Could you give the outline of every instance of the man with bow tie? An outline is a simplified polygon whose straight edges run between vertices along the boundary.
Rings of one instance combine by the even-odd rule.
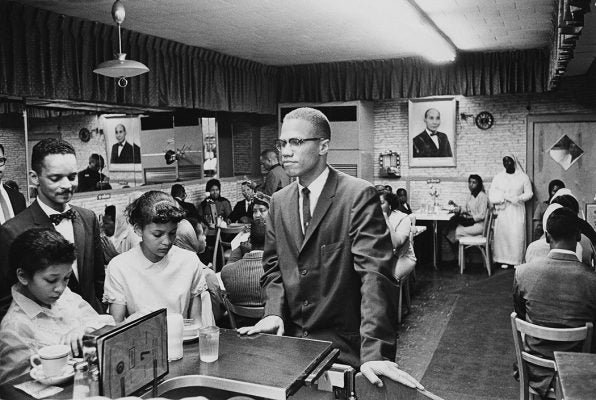
[[[426,129],[422,132],[413,138],[413,157],[451,157],[453,156],[449,140],[446,134],[437,130],[441,122],[440,112],[437,109],[431,108],[425,111],[424,118]]]
[[[117,141],[112,147],[110,162],[116,164],[137,163],[141,163],[141,156],[140,147],[136,144],[131,144],[126,141],[126,129],[122,123],[115,126],[115,137]]]
[[[31,181],[38,188],[38,197],[29,207],[0,227],[0,298],[10,297],[10,288],[15,281],[14,266],[9,265],[9,249],[15,238],[28,229],[48,227],[54,229],[63,235],[70,242],[75,244],[77,258],[72,267],[73,271],[67,284],[72,291],[79,294],[98,312],[103,313],[101,301],[103,295],[104,269],[103,256],[99,232],[99,224],[96,216],[92,211],[69,204],[77,187],[77,162],[74,148],[68,142],[55,139],[44,139],[34,146],[32,152],[30,177]]]

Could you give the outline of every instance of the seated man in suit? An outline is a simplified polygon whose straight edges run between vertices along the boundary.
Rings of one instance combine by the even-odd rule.
[[[57,230],[70,242],[75,244],[77,258],[72,266],[73,271],[68,284],[70,289],[81,296],[99,313],[104,312],[101,302],[105,272],[98,219],[92,211],[69,204],[77,187],[77,162],[74,148],[66,141],[55,139],[43,139],[34,146],[32,150],[30,178],[32,183],[38,187],[38,197],[29,207],[0,227],[0,297],[10,296],[10,285],[16,282],[8,279],[10,267],[8,263],[10,245],[18,235],[31,228],[48,228]]]
[[[252,250],[244,255],[242,259],[224,266],[221,272],[221,277],[231,302],[236,305],[249,306],[264,306],[264,298],[260,284],[260,279],[263,274],[262,260],[265,237],[265,222],[261,219],[256,219],[251,223],[250,240]]]
[[[5,156],[5,148],[0,143],[0,219],[0,224],[2,224],[13,217],[18,214],[26,208],[26,204],[24,196],[19,192],[2,181],[7,159]]]
[[[396,192],[397,197],[400,201],[400,206],[399,204],[398,210],[405,213],[406,214],[412,214],[412,210],[408,202],[407,203],[408,197],[407,190],[403,188],[399,188]]]
[[[431,108],[425,111],[424,118],[426,129],[422,132],[413,138],[413,157],[451,157],[453,156],[449,140],[446,134],[437,130],[441,122],[440,113],[437,109]]]
[[[112,147],[110,162],[115,164],[136,163],[141,163],[141,156],[140,147],[134,143],[130,144],[126,139],[126,128],[121,123],[115,126],[115,137],[117,141]]]
[[[186,211],[186,217],[194,227],[199,220],[198,212],[195,206],[191,203],[185,202],[186,197],[187,195],[184,186],[180,184],[174,184],[171,189],[171,195],[181,207]]]
[[[256,186],[253,182],[249,181],[244,181],[241,185],[241,189],[244,199],[236,203],[233,209],[231,214],[229,215],[229,219],[231,222],[250,223],[252,219],[253,200],[255,195]]]
[[[581,262],[575,254],[576,245],[580,237],[580,226],[578,217],[574,211],[564,206],[553,211],[547,219],[545,234],[551,250],[547,257],[521,265],[516,268],[514,282],[514,307],[519,318],[538,325],[556,328],[568,328],[584,326],[586,322],[596,323],[596,274],[593,269]],[[579,351],[582,346],[566,343],[558,343],[528,338],[527,343],[531,352],[553,360],[553,351]],[[530,386],[544,397],[549,388],[554,383],[554,372],[540,367],[529,367]],[[596,349],[593,336],[592,351]]]
[[[94,153],[90,155],[88,167],[78,173],[78,185],[77,192],[84,192],[100,190],[107,190],[111,189],[111,185],[109,183],[109,178],[101,172],[105,165],[105,161],[101,155]]]

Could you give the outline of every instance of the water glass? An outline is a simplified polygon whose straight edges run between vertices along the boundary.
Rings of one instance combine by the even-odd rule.
[[[214,362],[218,359],[219,347],[219,328],[216,326],[210,326],[199,329],[199,346],[200,360],[207,363]]]

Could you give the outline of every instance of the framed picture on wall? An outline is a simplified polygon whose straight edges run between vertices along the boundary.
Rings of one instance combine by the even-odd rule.
[[[140,127],[140,118],[136,117],[114,117],[106,116],[104,119],[104,128],[106,143],[109,171],[132,171],[141,169]]]
[[[596,203],[587,203],[585,207],[585,214],[586,220],[590,225],[591,227],[596,229]]]
[[[409,100],[408,109],[409,167],[456,167],[456,112],[457,104],[454,97],[448,98],[426,98]]]

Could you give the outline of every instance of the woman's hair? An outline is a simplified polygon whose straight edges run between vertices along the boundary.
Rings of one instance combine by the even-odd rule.
[[[553,179],[555,180],[550,181],[548,185],[548,191],[549,197],[551,197],[551,193],[554,187],[557,186],[559,189],[564,188],[565,188],[565,186],[564,182],[558,179]]]
[[[170,195],[160,191],[147,191],[127,206],[126,211],[129,223],[133,226],[137,226],[142,228],[151,223],[159,223],[161,224],[170,222],[177,223],[185,217],[185,213]]]
[[[206,191],[209,192],[213,186],[217,186],[220,191],[221,191],[221,184],[219,180],[217,179],[210,179],[206,184]]]
[[[37,272],[43,270],[49,266],[61,264],[72,264],[76,258],[74,244],[69,242],[58,232],[52,229],[46,228],[34,228],[26,231],[21,234],[15,239],[10,248],[9,257],[12,273],[12,283],[16,282],[16,272],[18,268],[22,269],[26,276],[30,278]]]
[[[475,174],[471,174],[468,179],[468,181],[471,179],[473,179],[477,181],[478,183],[478,193],[482,191],[483,192],[485,191],[482,178],[479,175]]]
[[[389,205],[391,211],[397,210],[402,203],[398,196],[396,194],[392,193],[384,193],[383,195],[385,199],[385,200]]]

